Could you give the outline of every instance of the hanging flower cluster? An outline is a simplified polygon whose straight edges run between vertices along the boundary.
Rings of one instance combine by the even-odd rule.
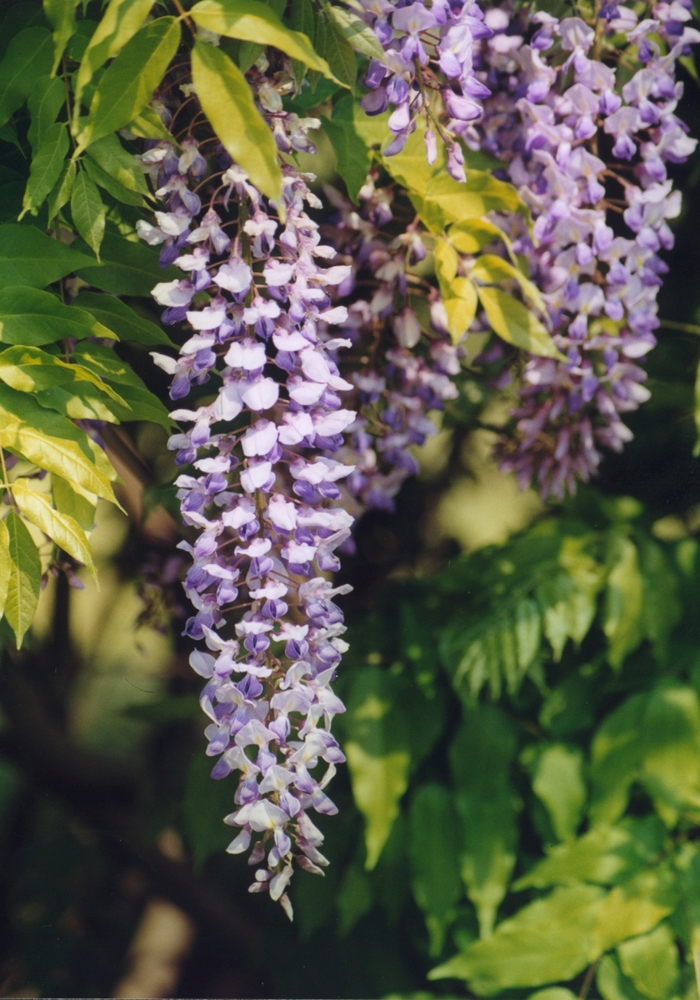
[[[668,222],[680,213],[680,194],[667,177],[667,163],[683,163],[697,144],[674,112],[684,87],[675,78],[675,64],[700,37],[700,33],[684,24],[690,17],[689,0],[655,5],[652,18],[639,22],[629,7],[605,5],[595,29],[576,16],[559,20],[540,11],[530,19],[539,26],[528,45],[504,10],[488,12],[495,35],[481,46],[479,76],[492,91],[482,123],[470,130],[468,141],[507,162],[507,178],[516,186],[535,219],[532,235],[514,218],[501,221],[515,238],[514,250],[527,256],[533,280],[543,291],[556,344],[567,361],[533,358],[524,367],[519,407],[514,411],[517,438],[502,445],[502,469],[514,471],[523,486],[536,482],[545,498],[574,491],[577,478],[588,480],[600,462],[600,447],[619,451],[632,436],[622,417],[649,397],[645,373],[637,363],[656,343],[653,332],[658,326],[656,296],[667,268],[658,251],[674,246]],[[619,55],[635,55],[641,67],[623,83],[615,69],[600,57],[608,36],[627,39]],[[662,55],[653,37],[666,41],[668,54]]]
[[[427,253],[419,225],[411,224],[401,236],[391,238],[384,229],[392,221],[391,190],[376,185],[377,173],[375,169],[360,192],[358,208],[333,189],[326,188],[327,197],[338,211],[332,220],[335,241],[339,251],[352,267],[352,274],[340,290],[358,294],[350,306],[344,328],[360,356],[360,368],[348,377],[355,384],[358,418],[348,429],[348,441],[340,456],[355,468],[344,484],[363,508],[394,510],[394,499],[405,480],[419,470],[411,448],[422,445],[438,429],[427,414],[444,409],[444,403],[459,394],[452,378],[460,371],[460,350],[453,345],[445,327],[446,318],[438,292],[409,269],[424,259]],[[412,296],[431,299],[431,328],[423,332],[415,309],[409,304]]]
[[[243,172],[223,154],[215,174],[192,190],[208,168],[195,139],[187,138],[178,157],[172,144],[160,142],[141,157],[164,207],[154,215],[156,223],[139,222],[139,235],[150,244],[162,246],[161,262],[176,264],[185,276],[152,289],[166,323],[187,322],[193,331],[176,359],[154,354],[155,362],[172,375],[171,398],[182,401],[196,386],[197,403],[173,411],[172,418],[191,427],[168,442],[179,464],[194,465],[194,475],[181,475],[176,482],[184,522],[197,532],[197,541],[180,543],[193,559],[184,586],[196,613],[186,622],[186,635],[205,642],[208,651],[194,651],[190,663],[207,681],[200,701],[209,718],[207,753],[219,758],[212,773],[218,779],[239,772],[235,811],[224,821],[241,829],[228,849],[233,854],[251,849],[250,862],[259,866],[251,891],[268,891],[292,915],[286,889],[296,861],[303,869],[320,874],[327,863],[319,849],[323,839],[308,812],[337,812],[324,790],[343,755],[330,731],[331,719],[345,708],[329,687],[345,647],[343,615],[333,598],[349,587],[334,588],[323,575],[339,568],[335,550],[349,536],[353,518],[335,503],[340,495],[338,483],[354,470],[332,458],[356,413],[343,407],[339,393],[353,389],[339,374],[335,354],[351,342],[328,331],[347,319],[347,309],[331,304],[331,292],[350,276],[349,266],[325,266],[336,250],[321,244],[318,226],[307,214],[307,206],[319,207],[305,176],[288,166],[283,177],[284,224]],[[232,629],[226,617],[233,608],[243,609]],[[198,191],[210,196],[204,212]]]
[[[492,33],[476,0],[455,1],[435,0],[429,6],[420,0],[408,5],[382,0],[364,0],[365,18],[385,51],[383,59],[371,59],[364,81],[371,91],[360,102],[368,115],[379,114],[392,107],[388,125],[395,137],[384,151],[384,155],[391,156],[402,150],[409,135],[415,130],[417,116],[425,115],[427,127],[425,142],[428,161],[434,164],[437,154],[437,132],[447,145],[447,168],[451,176],[460,181],[465,180],[463,151],[456,137],[463,135],[469,124],[482,116],[482,101],[491,92],[474,74],[473,53],[475,40],[489,37]]]

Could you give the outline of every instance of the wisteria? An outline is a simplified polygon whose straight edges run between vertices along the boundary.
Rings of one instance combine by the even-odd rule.
[[[475,76],[473,60],[474,41],[489,37],[492,33],[476,0],[452,3],[436,0],[429,6],[419,0],[409,5],[395,4],[385,0],[364,2],[366,18],[384,51],[383,59],[371,59],[364,79],[369,91],[360,104],[371,116],[392,108],[388,123],[394,138],[383,151],[386,156],[397,155],[404,147],[408,136],[415,130],[418,116],[423,115],[426,121],[425,143],[428,162],[435,163],[439,138],[447,143],[447,170],[456,180],[465,181],[464,156],[458,138],[464,134],[470,123],[482,116],[482,101],[491,91]]]
[[[515,439],[502,442],[502,469],[514,471],[523,486],[534,480],[545,498],[575,491],[576,479],[588,480],[600,464],[600,447],[620,451],[632,435],[621,418],[649,398],[645,373],[638,363],[656,343],[653,332],[658,326],[656,298],[667,266],[658,253],[674,246],[668,222],[680,212],[680,195],[667,175],[667,164],[683,163],[697,145],[675,113],[684,86],[675,80],[675,64],[700,38],[700,33],[684,24],[690,18],[689,1],[656,4],[652,17],[639,22],[629,7],[605,5],[595,29],[576,16],[559,20],[541,11],[532,17],[538,29],[526,45],[523,19],[513,21],[500,10],[489,11],[486,18],[496,34],[482,45],[479,76],[492,90],[482,122],[471,130],[467,141],[507,162],[507,175],[532,211],[535,226],[530,234],[517,217],[500,220],[515,238],[514,250],[527,256],[532,278],[544,292],[555,343],[566,356],[566,362],[534,357],[524,367]],[[626,78],[609,62],[635,54],[642,67]],[[604,48],[607,37],[626,40],[622,48]],[[661,53],[655,35],[667,44],[667,54]]]
[[[204,207],[194,187],[207,167],[194,139],[184,140],[180,156],[168,142],[154,145],[141,158],[164,205],[152,223],[139,222],[139,233],[149,244],[162,246],[161,261],[176,264],[186,277],[157,285],[153,291],[166,323],[186,322],[192,331],[177,360],[154,354],[155,361],[172,376],[171,397],[178,402],[214,378],[213,390],[199,390],[194,408],[175,408],[172,418],[192,428],[170,439],[177,463],[195,468],[176,480],[184,523],[197,531],[197,541],[179,544],[193,558],[184,585],[195,612],[184,632],[207,646],[191,655],[192,667],[207,680],[200,702],[210,718],[207,753],[219,758],[212,773],[216,779],[240,772],[234,810],[225,821],[241,829],[228,849],[233,854],[251,850],[250,863],[260,866],[250,891],[268,891],[292,915],[286,890],[294,860],[305,870],[320,874],[327,863],[319,849],[323,838],[308,812],[337,812],[325,789],[343,755],[330,731],[331,719],[345,708],[329,687],[345,647],[343,615],[333,598],[349,588],[336,588],[322,575],[339,568],[334,550],[349,537],[353,517],[334,503],[340,497],[339,484],[353,469],[331,458],[356,414],[342,406],[340,394],[353,388],[339,373],[334,354],[351,341],[330,335],[329,327],[345,322],[347,309],[332,305],[329,294],[350,275],[348,266],[323,266],[336,250],[321,244],[318,228],[305,209],[318,205],[305,176],[289,167],[284,173],[284,225],[240,168],[219,156],[226,169],[216,171],[216,183],[204,185],[210,202]],[[219,211],[238,220],[229,236]],[[206,289],[208,302],[199,309],[194,297]],[[240,608],[233,629],[227,615]],[[321,760],[327,765],[322,776],[315,771]],[[312,459],[312,447],[324,453]]]
[[[385,174],[386,159],[372,166],[355,202],[327,184],[324,201],[311,189],[315,178],[293,165],[294,153],[312,153],[320,118],[299,116],[284,101],[299,88],[289,59],[262,54],[246,76],[281,156],[283,187],[279,203],[267,199],[195,114],[181,112],[194,97],[158,107],[179,141],[149,141],[140,159],[160,205],[152,220],[138,222],[139,237],[159,249],[162,266],[175,264],[183,276],[152,289],[164,323],[187,329],[178,359],[156,354],[155,362],[172,376],[173,420],[190,428],[171,437],[176,464],[188,467],[176,480],[184,524],[192,531],[179,547],[191,557],[184,588],[194,608],[184,634],[204,646],[191,654],[192,668],[207,680],[200,701],[210,720],[206,734],[217,780],[236,772],[235,810],[224,820],[239,831],[228,848],[257,866],[252,892],[268,891],[292,915],[287,889],[294,862],[311,873],[323,874],[322,836],[309,814],[337,811],[325,789],[344,756],[330,728],[344,706],[330,688],[345,649],[343,614],[334,599],[350,588],[332,584],[341,552],[352,552],[353,519],[369,507],[392,511],[401,484],[418,469],[414,448],[437,430],[432,414],[456,398],[466,350],[455,338],[428,256],[440,239]],[[381,156],[398,156],[423,116],[426,159],[433,165],[444,142],[447,172],[465,183],[464,147],[498,158],[500,176],[515,187],[529,212],[490,212],[485,231],[498,234],[489,249],[518,299],[527,280],[510,262],[524,259],[558,357],[527,357],[495,340],[475,363],[500,362],[495,388],[517,387],[512,433],[499,444],[501,467],[558,499],[597,471],[603,447],[618,452],[631,435],[622,418],[649,397],[640,361],[655,344],[656,298],[666,267],[659,254],[674,244],[669,224],[681,207],[666,165],[684,162],[696,145],[675,113],[683,89],[674,76],[677,62],[700,37],[688,24],[689,0],[658,4],[642,22],[628,7],[608,3],[592,19],[513,11],[508,4],[483,10],[473,1],[393,4],[387,0],[367,0],[364,17],[384,52],[365,66],[363,107],[370,116],[387,111],[391,139]],[[460,253],[457,267],[475,295],[482,293],[471,277],[475,257]],[[478,312],[469,332],[489,330]]]

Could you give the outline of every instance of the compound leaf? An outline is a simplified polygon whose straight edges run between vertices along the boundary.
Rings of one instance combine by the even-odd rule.
[[[29,531],[21,517],[12,509],[4,521],[8,536],[8,548],[10,563],[10,574],[4,613],[15,635],[17,647],[20,648],[24,637],[34,618],[39,597],[41,584],[41,562],[39,553]]]
[[[12,485],[12,493],[22,514],[48,536],[58,546],[78,561],[86,565],[94,577],[96,576],[90,545],[87,536],[79,524],[71,517],[54,509],[49,494],[32,488],[29,480],[18,479]]]

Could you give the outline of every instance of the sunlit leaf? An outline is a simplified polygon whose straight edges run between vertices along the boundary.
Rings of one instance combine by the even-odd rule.
[[[3,616],[5,608],[12,569],[12,563],[9,549],[10,543],[10,539],[8,530],[4,520],[0,520],[0,618]]]
[[[327,15],[333,22],[334,26],[350,44],[355,51],[371,59],[375,59],[384,62],[386,58],[386,54],[375,33],[367,24],[356,15],[344,8],[327,3],[326,2],[323,6]]]
[[[587,791],[583,771],[583,757],[579,749],[568,747],[562,744],[548,744],[536,751],[532,763],[532,786],[535,793],[545,806],[549,815],[554,833],[559,840],[571,840],[574,836],[582,818],[587,796]]]
[[[4,611],[5,616],[15,635],[17,647],[21,647],[22,641],[34,618],[39,597],[41,581],[41,562],[39,553],[29,531],[19,515],[12,509],[4,520],[9,539],[8,549],[10,561],[10,577]]]
[[[677,881],[673,872],[666,863],[641,872],[622,884],[614,887],[602,902],[598,909],[591,939],[591,961],[620,942],[632,937],[647,933],[675,908],[679,894]]]
[[[14,346],[0,352],[0,379],[13,388],[19,391],[34,393],[58,385],[64,385],[82,381],[90,383],[112,399],[120,400],[118,394],[97,375],[90,370],[79,365],[65,362],[56,356],[32,347]]]
[[[562,355],[555,346],[547,330],[534,314],[521,303],[506,293],[495,287],[480,287],[478,291],[480,302],[486,313],[488,321],[494,331],[505,341],[534,355],[561,359]]]
[[[56,509],[73,519],[82,529],[89,531],[93,529],[95,522],[95,515],[96,505],[81,494],[75,491],[71,485],[54,472],[51,477],[51,487]]]
[[[625,975],[630,978],[639,992],[651,1000],[666,1000],[674,995],[679,975],[679,961],[678,950],[673,933],[668,923],[663,923],[650,933],[626,941],[620,944],[617,949],[621,967]]]
[[[192,53],[192,72],[196,93],[206,115],[228,153],[247,172],[261,192],[274,200],[281,199],[282,177],[275,142],[270,131],[257,109],[247,82],[240,71],[224,52],[210,44],[197,42]]]
[[[638,646],[644,636],[643,603],[643,580],[640,572],[636,545],[629,539],[618,533],[612,540],[609,559],[612,567],[608,576],[603,628],[609,642],[608,660],[613,668],[619,669],[627,655]]]
[[[84,121],[78,136],[78,151],[129,124],[149,102],[154,91],[161,81],[169,64],[177,49],[180,38],[180,25],[174,17],[163,17],[150,22],[138,31],[124,46],[102,75],[91,100],[89,115]]]
[[[29,480],[17,479],[12,486],[12,493],[22,514],[48,536],[58,546],[78,561],[86,565],[95,578],[96,574],[89,541],[84,531],[73,518],[53,508],[49,494],[32,488]]]
[[[480,282],[491,283],[512,279],[517,282],[525,298],[537,309],[542,313],[546,315],[546,307],[539,290],[522,272],[519,268],[503,258],[490,254],[485,254],[478,257],[471,272],[472,277]]]

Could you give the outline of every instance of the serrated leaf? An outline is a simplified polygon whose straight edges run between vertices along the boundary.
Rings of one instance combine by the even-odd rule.
[[[317,53],[306,34],[288,29],[270,6],[257,0],[201,0],[190,9],[189,14],[200,27],[228,37],[275,47],[293,59],[302,62],[307,66],[338,82],[344,82],[336,76],[328,62]]]
[[[153,5],[151,0],[110,0],[99,24],[92,35],[80,62],[75,85],[75,97],[76,119],[78,117],[82,93],[96,71],[120,51],[142,26]]]
[[[37,81],[51,71],[53,56],[53,46],[51,34],[47,29],[40,27],[29,27],[15,35],[10,42],[0,65],[0,125],[4,125],[15,111],[21,106],[32,92]]]
[[[65,162],[60,177],[53,190],[48,197],[48,221],[52,222],[59,212],[70,200],[77,171],[76,165],[74,161],[70,160]]]
[[[336,28],[349,43],[355,51],[371,59],[376,59],[383,63],[386,59],[386,53],[373,30],[361,19],[344,8],[328,4],[324,4],[324,10]]]
[[[4,520],[9,540],[10,575],[4,613],[15,635],[17,648],[20,648],[24,637],[34,618],[39,597],[41,584],[41,562],[39,553],[29,531],[19,515],[12,509]]]
[[[24,196],[20,220],[28,211],[35,215],[38,209],[44,202],[60,179],[66,155],[69,149],[69,141],[66,123],[56,122],[47,129],[31,163],[30,174]]]
[[[73,519],[84,531],[92,531],[95,522],[96,503],[90,502],[86,497],[75,491],[71,485],[54,472],[51,476],[51,487],[56,509]]]
[[[182,275],[175,266],[160,268],[158,261],[160,254],[141,242],[129,240],[118,234],[106,230],[100,249],[101,264],[88,270],[81,264],[76,270],[77,275],[93,286],[117,295],[140,296],[151,299],[151,291],[154,285],[159,282],[172,280]],[[88,248],[82,241],[75,241],[78,246]],[[92,265],[97,261],[87,258]]]
[[[164,345],[173,347],[173,343],[162,328],[156,324],[142,317],[121,300],[115,296],[83,291],[74,299],[74,304],[86,310],[103,324],[113,330],[121,341],[136,343],[148,346]]]
[[[450,747],[449,755],[452,775],[456,791],[456,804],[462,822],[463,844],[461,855],[461,868],[467,894],[476,908],[482,937],[488,937],[492,930],[498,908],[505,895],[514,864],[517,839],[515,804],[510,781],[510,768],[517,748],[512,726],[496,707],[483,705],[465,712],[463,724]]]
[[[10,542],[8,530],[4,520],[0,520],[0,619],[3,616],[7,597],[12,566],[9,548]]]
[[[12,286],[30,286],[36,288],[43,288],[76,270],[94,266],[97,262],[43,233],[35,227],[13,223],[0,224],[0,290]]]
[[[557,889],[546,898],[535,901],[498,925],[491,936],[470,944],[458,956],[428,973],[428,979],[452,977],[466,980],[476,994],[492,995],[502,989],[535,986],[573,978],[591,962],[591,935],[595,932],[596,920],[604,898],[604,891],[597,886],[580,886]]]
[[[44,11],[53,28],[54,60],[53,58],[52,74],[55,74],[66,47],[75,30],[75,8],[80,0],[43,0]]]
[[[64,81],[58,77],[45,76],[38,80],[36,85],[28,100],[28,107],[31,117],[31,123],[28,130],[27,136],[35,156],[41,146],[46,132],[55,122],[59,112],[66,102],[66,93]]]
[[[0,343],[33,346],[37,347],[70,337],[80,339],[93,336],[115,338],[112,332],[88,313],[74,306],[66,306],[53,294],[30,287],[16,286],[0,290]]]
[[[430,936],[430,953],[433,958],[439,956],[444,945],[445,933],[456,914],[456,906],[463,894],[458,863],[459,841],[458,823],[450,792],[441,785],[422,785],[412,797],[409,824],[409,853],[411,864],[411,878],[414,897],[425,916]]]
[[[85,170],[79,170],[73,186],[71,197],[71,214],[73,223],[79,234],[91,248],[99,259],[99,253],[105,230],[105,222],[106,210],[94,181],[90,178]]]
[[[357,66],[353,49],[334,22],[327,22],[324,43],[324,57],[328,64],[334,67],[335,78],[343,85],[354,92],[357,75]]]
[[[103,451],[69,420],[40,406],[31,396],[0,385],[0,445],[23,457],[40,468],[52,472],[90,492],[116,503],[110,480],[117,477]]]
[[[247,172],[261,192],[274,201],[281,198],[282,178],[275,142],[269,129],[255,106],[252,94],[244,76],[224,52],[206,43],[196,42],[192,54],[192,75],[197,96],[207,117],[228,153]]]
[[[12,485],[12,494],[24,517],[39,528],[58,546],[89,569],[95,579],[96,575],[89,541],[84,531],[73,518],[56,510],[51,504],[50,495],[32,488],[29,480],[18,479]]]
[[[496,334],[508,343],[537,356],[562,359],[562,355],[555,346],[547,330],[531,311],[511,296],[494,287],[480,287],[478,293],[481,304],[485,311],[490,325]]]
[[[155,89],[160,83],[178,47],[181,33],[179,22],[174,17],[161,17],[144,26],[127,42],[101,77],[91,100],[89,113],[78,135],[78,152],[132,122],[149,102]]]
[[[336,168],[346,185],[348,195],[357,205],[359,192],[365,183],[373,158],[367,146],[357,133],[352,122],[339,119],[333,119],[323,118],[324,129],[330,140],[336,155]]]

